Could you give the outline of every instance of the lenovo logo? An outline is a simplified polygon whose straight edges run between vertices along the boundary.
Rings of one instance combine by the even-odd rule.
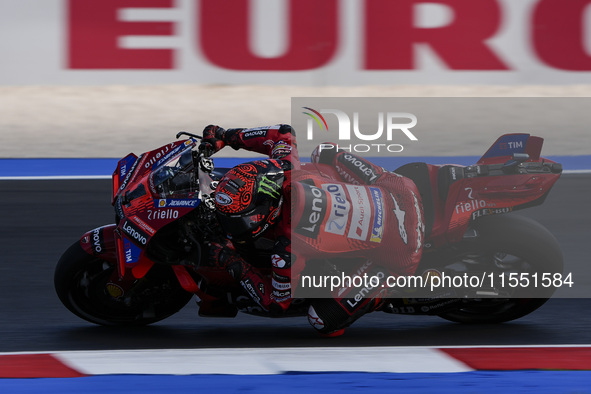
[[[304,208],[302,216],[298,224],[294,230],[298,233],[307,236],[314,239],[318,234],[320,226],[326,214],[327,206],[327,199],[325,191],[313,185],[302,183],[304,191]]]

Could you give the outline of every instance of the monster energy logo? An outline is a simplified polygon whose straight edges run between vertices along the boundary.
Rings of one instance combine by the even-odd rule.
[[[261,193],[267,194],[274,198],[279,198],[280,194],[278,190],[281,187],[276,183],[267,178],[268,177],[263,176],[259,184],[258,190],[257,191]]]

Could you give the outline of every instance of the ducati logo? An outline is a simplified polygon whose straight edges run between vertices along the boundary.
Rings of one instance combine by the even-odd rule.
[[[408,240],[408,237],[404,223],[406,212],[400,209],[400,208],[397,201],[394,196],[390,194],[394,203],[395,207],[393,210],[398,222],[398,227],[400,235],[404,243],[407,244]]]

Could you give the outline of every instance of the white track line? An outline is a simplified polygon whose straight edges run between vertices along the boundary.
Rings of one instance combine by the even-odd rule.
[[[0,181],[3,180],[82,180],[105,179],[111,179],[110,175],[73,175],[69,176],[0,176]],[[591,174],[591,169],[582,169],[578,170],[566,170],[561,173],[563,174]]]
[[[469,367],[445,353],[432,348],[381,347],[339,348],[321,348],[282,348],[226,349],[156,350],[138,350],[58,352],[52,355],[72,368],[89,375],[122,374],[174,374],[179,375],[202,374],[268,375],[292,371],[305,372],[380,372],[403,373],[430,372],[446,373],[473,371]]]
[[[506,348],[591,348],[587,343],[580,345],[504,345],[448,346],[429,347],[425,346],[393,347],[309,347],[287,348],[242,348],[172,349],[73,351],[35,352],[12,352],[0,353],[0,356],[21,355],[48,354],[74,370],[87,375],[132,374],[156,374],[185,375],[206,374],[267,375],[289,372],[333,372],[442,373],[466,372],[474,370],[461,361],[447,354],[442,349]]]

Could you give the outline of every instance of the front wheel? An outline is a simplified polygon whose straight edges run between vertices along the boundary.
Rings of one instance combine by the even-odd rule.
[[[512,273],[528,273],[528,275],[548,273],[563,273],[563,259],[562,252],[557,240],[545,227],[533,220],[515,215],[486,216],[476,222],[473,227],[479,236],[476,241],[465,241],[460,247],[464,252],[455,259],[455,264],[464,264],[468,266],[479,263],[481,269],[489,270],[495,274],[508,276]],[[531,284],[529,288],[504,288],[500,291],[509,291],[508,298],[474,298],[466,299],[460,308],[439,314],[443,319],[463,323],[500,323],[520,318],[534,311],[544,304],[553,293],[555,288],[545,288],[533,289],[537,298],[524,298],[532,294]],[[520,297],[520,293],[527,295]]]
[[[77,241],[62,255],[55,270],[54,283],[57,294],[63,305],[76,315],[90,322],[101,325],[138,326],[150,324],[166,318],[180,310],[193,296],[181,288],[170,266],[154,265],[144,278],[119,280],[116,264],[85,252]]]

